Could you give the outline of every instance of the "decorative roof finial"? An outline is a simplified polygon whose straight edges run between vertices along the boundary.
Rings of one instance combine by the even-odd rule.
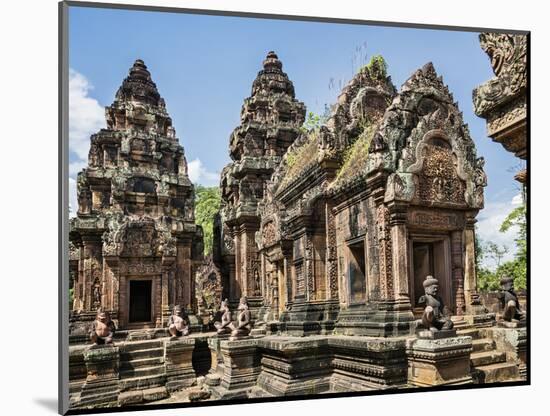
[[[277,54],[273,51],[269,51],[263,63],[264,70],[270,71],[269,70],[273,71],[274,70],[278,72],[282,70],[282,63],[278,58]]]

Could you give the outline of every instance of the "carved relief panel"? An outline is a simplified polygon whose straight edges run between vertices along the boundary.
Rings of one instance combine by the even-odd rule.
[[[422,169],[419,173],[419,183],[417,195],[421,202],[428,203],[438,202],[443,203],[464,204],[465,183],[459,178],[457,171],[457,161],[452,152],[450,145],[444,139],[434,138],[427,143],[422,150],[423,162]]]

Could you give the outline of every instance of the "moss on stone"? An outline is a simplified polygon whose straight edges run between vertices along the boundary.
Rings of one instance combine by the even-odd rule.
[[[375,55],[371,57],[371,58],[368,64],[367,64],[361,68],[361,71],[368,70],[369,74],[370,74],[371,78],[376,79],[385,80],[387,77],[387,64],[384,58],[380,55]]]
[[[362,170],[366,164],[368,157],[370,144],[374,135],[376,129],[374,125],[366,125],[361,134],[354,143],[349,146],[343,153],[341,166],[337,173],[336,182],[342,181],[355,175]]]
[[[318,131],[310,131],[306,142],[300,146],[289,151],[286,156],[286,163],[287,167],[285,176],[281,183],[282,187],[286,185],[314,162],[316,162],[319,139]]]

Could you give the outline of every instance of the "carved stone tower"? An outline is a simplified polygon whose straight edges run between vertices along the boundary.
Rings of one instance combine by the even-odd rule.
[[[260,219],[257,212],[258,202],[263,199],[266,185],[282,156],[298,136],[305,117],[305,107],[303,103],[295,99],[294,85],[282,70],[282,63],[274,52],[269,52],[263,63],[263,68],[253,83],[251,96],[244,101],[241,113],[241,123],[232,133],[230,139],[230,156],[233,161],[223,169],[221,177],[222,207],[216,236],[218,249],[216,262],[221,263],[227,296],[234,301],[243,295],[261,300],[262,290],[260,279],[260,267],[255,236],[259,229]]]
[[[106,108],[107,127],[92,136],[87,168],[78,174],[77,187],[79,208],[76,217],[71,220],[70,240],[77,250],[78,268],[74,286],[73,316],[84,317],[101,306],[111,312],[122,328],[143,328],[163,326],[171,304],[179,304],[191,313],[195,308],[193,275],[195,264],[202,254],[202,230],[194,223],[194,189],[189,179],[184,151],[177,138],[164,102],[143,61],[137,59],[116,94],[113,104]]]

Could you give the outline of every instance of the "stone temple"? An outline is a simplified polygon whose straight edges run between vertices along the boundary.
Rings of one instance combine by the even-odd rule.
[[[503,279],[503,309],[490,313],[477,292],[474,229],[478,212],[483,208],[487,177],[458,104],[431,62],[416,70],[399,89],[394,86],[381,57],[364,66],[342,90],[327,122],[308,131],[303,128],[306,110],[276,53],[269,51],[242,107],[240,123],[229,137],[230,162],[220,174],[221,208],[215,221],[213,256],[203,263],[201,231],[193,222],[193,188],[186,174],[184,154],[176,139],[163,103],[143,63],[137,60],[107,113],[108,128],[92,136],[89,166],[78,176],[79,212],[71,227],[71,262],[75,292],[70,354],[71,404],[73,408],[124,406],[146,402],[159,403],[275,397],[328,393],[522,381],[527,378],[525,313],[509,279]],[[103,310],[109,311],[117,327],[107,326]],[[89,323],[95,318],[90,338],[98,345],[89,345]],[[217,313],[209,315],[215,298]]]
[[[77,187],[79,205],[77,215],[71,222],[70,235],[72,255],[71,270],[74,281],[73,321],[76,328],[80,321],[95,317],[96,310],[100,307],[109,311],[121,329],[141,329],[162,327],[170,314],[170,305],[180,304],[191,314],[195,308],[194,271],[202,256],[202,230],[194,223],[194,189],[189,179],[184,151],[178,141],[164,102],[143,61],[137,59],[116,94],[113,104],[105,109],[107,126],[92,136],[87,168],[78,174]]]

